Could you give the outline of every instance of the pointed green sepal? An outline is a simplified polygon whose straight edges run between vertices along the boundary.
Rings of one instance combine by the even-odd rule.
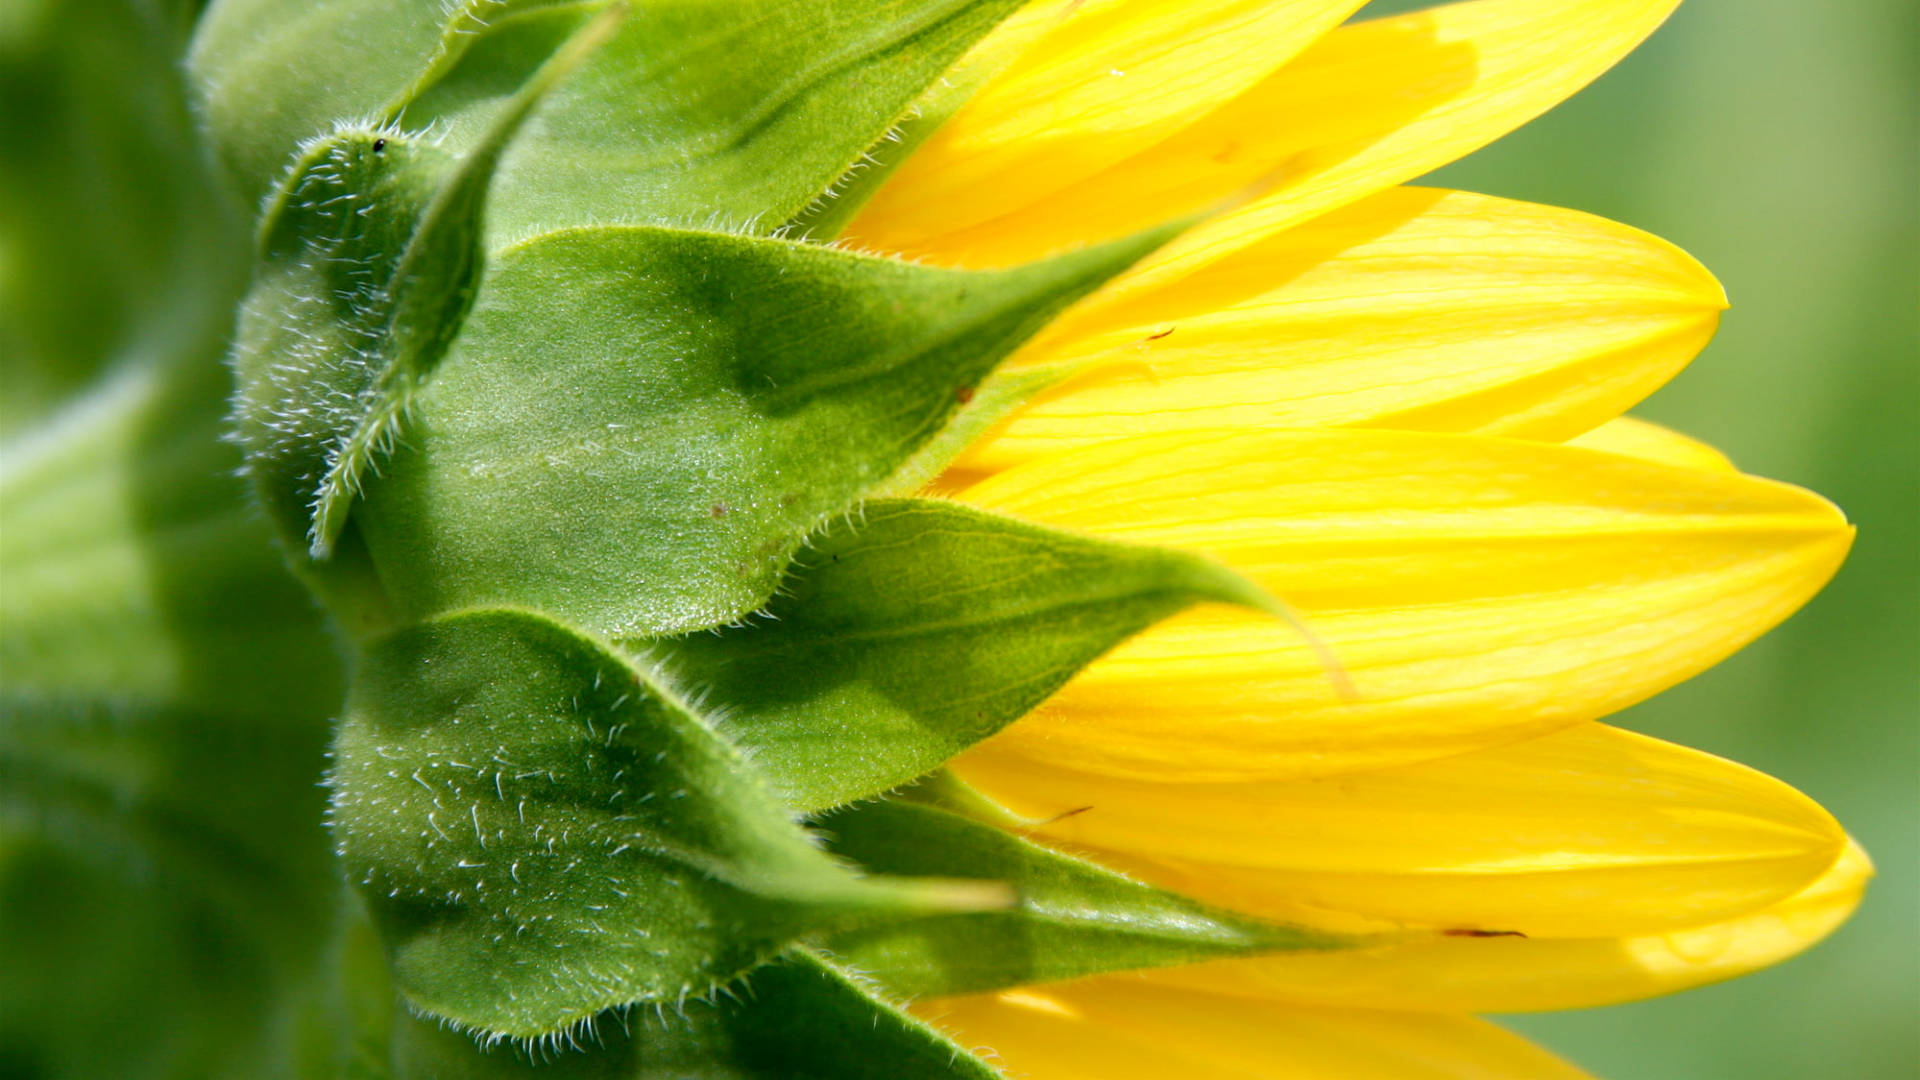
[[[839,184],[962,54],[1021,4],[1021,0],[899,0],[850,7],[818,0],[759,0],[719,3],[635,2],[623,31],[541,110],[541,117],[502,167],[489,234],[493,248],[550,230],[613,221],[770,234]],[[465,101],[493,68],[512,68],[512,59],[570,17],[562,6],[495,21],[444,77],[409,108],[409,116],[431,116],[458,132],[485,100]]]
[[[1266,922],[1145,885],[1089,861],[1035,844],[1014,833],[931,806],[887,800],[834,813],[821,823],[837,852],[877,872],[908,874],[985,874],[1010,883],[1021,899],[1005,911],[947,915],[850,930],[829,936],[824,943],[834,956],[875,978],[891,992],[911,996],[974,993],[1030,983],[1062,980],[1104,973],[1286,951],[1352,948],[1365,942],[1322,932]]]
[[[330,133],[344,120],[374,122],[386,115],[385,106],[415,81],[425,62],[436,52],[450,17],[448,0],[220,0],[198,22],[186,64],[207,140],[244,206],[251,210],[267,199],[283,178],[297,147]],[[454,0],[460,8],[492,6],[493,0]]]
[[[411,399],[459,331],[480,279],[482,211],[499,156],[539,99],[612,32],[620,9],[611,9],[575,31],[518,91],[475,145],[457,158],[433,139],[395,127],[366,125],[345,128],[306,146],[261,220],[259,276],[245,303],[233,358],[238,378],[237,421],[250,469],[275,523],[316,561],[329,556],[366,471],[393,441]]]
[[[748,975],[740,984],[708,999],[685,1001],[677,1009],[601,1015],[561,1039],[547,1039],[536,1045],[495,1045],[482,1049],[465,1035],[405,1016],[396,1030],[394,1080],[696,1080],[996,1080],[1001,1074],[931,1027],[886,1001],[865,981],[811,952],[797,949]]]
[[[884,500],[867,504],[854,522],[838,523],[811,540],[762,617],[743,626],[636,646],[727,718],[727,735],[745,748],[790,806],[809,812],[869,796],[920,776],[1029,711],[1088,663],[1126,638],[1193,604],[1212,602],[1264,607],[1268,600],[1257,586],[1215,562],[1181,551],[1096,541],[938,500]]]
[[[500,603],[538,608],[610,637],[675,634],[734,622],[766,602],[802,538],[888,482],[937,436],[996,364],[1052,316],[1165,240],[1165,230],[1008,271],[972,272],[926,268],[797,243],[641,227],[572,230],[546,236],[500,255],[459,340],[413,403],[408,437],[367,486],[363,527],[379,564],[397,569],[386,582],[402,611],[415,615]]]
[[[851,6],[827,0],[654,0],[633,4],[620,34],[551,102],[502,170],[490,234],[509,242],[551,229],[608,221],[715,227],[767,234],[834,189],[940,82],[944,73],[1023,0],[900,0]],[[197,35],[191,67],[219,154],[247,201],[260,200],[298,144],[328,132],[343,118],[378,118],[417,130],[432,122],[457,147],[497,109],[503,88],[518,85],[536,58],[601,4],[548,0],[350,0],[229,0],[213,8]]]

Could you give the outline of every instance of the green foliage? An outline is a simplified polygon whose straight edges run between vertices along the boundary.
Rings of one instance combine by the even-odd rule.
[[[500,255],[457,343],[413,404],[408,435],[367,487],[362,525],[376,561],[404,570],[385,579],[398,609],[414,617],[470,606],[513,604],[536,608],[608,636],[664,635],[734,622],[765,603],[804,535],[885,483],[960,410],[967,390],[1059,309],[1134,261],[1159,240],[1151,235],[1009,271],[975,273],[924,268],[797,243],[647,227],[607,227],[551,233]]]
[[[1203,908],[953,814],[885,799],[1012,721],[1119,640],[1193,603],[1272,604],[1246,581],[1193,556],[1081,539],[909,495],[1058,370],[995,377],[1000,362],[1055,314],[1163,242],[1178,226],[1002,272],[942,271],[793,240],[835,223],[1010,51],[966,54],[1018,0],[667,0],[218,0],[197,23],[188,64],[210,148],[191,132],[174,72],[194,1],[36,2],[0,18],[7,126],[0,186],[0,344],[9,350],[0,568],[0,936],[22,943],[0,968],[0,1072],[30,1076],[565,1076],[984,1080],[992,1069],[898,1009],[886,992],[956,991],[1329,941]],[[260,207],[249,292],[243,227],[212,160],[243,205]],[[885,991],[823,959],[822,942],[884,976]],[[798,815],[877,798],[833,818],[833,849]],[[331,732],[331,839],[322,825],[321,755]],[[235,397],[216,358],[231,336]]]
[[[303,537],[316,560],[329,556],[366,471],[397,434],[401,415],[460,330],[480,280],[482,214],[499,155],[540,98],[614,29],[612,13],[585,24],[557,46],[462,157],[398,129],[355,127],[307,143],[263,217],[256,282],[244,306],[234,358],[241,390],[236,412],[252,472],[271,513],[296,547]]]
[[[813,812],[881,792],[922,775],[1027,712],[1098,655],[1160,619],[1201,601],[1266,606],[1258,587],[1219,565],[1183,552],[1092,541],[935,500],[884,500],[865,505],[857,523],[839,524],[811,540],[762,618],[717,632],[651,643],[643,650],[727,719],[725,733],[745,748],[791,808]]]
[[[555,95],[534,127],[503,163],[491,233],[496,245],[555,228],[620,220],[768,234],[812,204],[830,201],[830,192],[963,51],[1021,3],[1017,0],[873,0],[858,4],[828,4],[815,0],[767,0],[722,4],[698,0],[632,3],[624,30]]]
[[[490,2],[448,4],[435,0],[221,0],[197,25],[188,59],[191,84],[211,147],[244,206],[262,206],[281,183],[299,145],[332,132],[341,121],[381,126],[439,48],[453,13],[501,6]]]
[[[427,264],[428,278],[401,273],[409,252],[430,246],[428,214],[457,163],[429,143],[374,128],[339,133],[310,148],[294,171],[267,226],[257,278],[244,310],[234,357],[241,388],[236,410],[250,470],[274,520],[290,543],[324,557],[338,533],[339,509],[376,441],[390,428],[408,390],[437,362],[446,342],[435,331],[472,294],[473,258]],[[463,226],[477,235],[477,205],[466,222],[440,224],[440,231]],[[424,308],[425,321],[399,322],[401,308]]]
[[[849,930],[825,941],[832,955],[875,978],[891,992],[911,997],[962,994],[1137,968],[1174,965],[1270,951],[1354,947],[1355,939],[1264,922],[1141,884],[1085,860],[1043,847],[1003,829],[930,805],[878,801],[835,814],[823,822],[834,851],[877,871],[905,875],[977,876],[1010,882],[1019,897],[1014,907],[1000,911],[946,914]]]
[[[824,197],[961,54],[1015,7],[1019,0],[877,0],[851,5],[808,0],[661,0],[631,4],[620,33],[539,111],[537,122],[503,162],[494,202],[493,247],[556,228],[611,220],[769,232]],[[456,147],[539,54],[594,5],[532,0],[464,0],[449,19],[442,0],[229,0],[202,27],[192,58],[220,155],[248,198],[263,197],[298,142],[328,132],[341,118],[371,118],[420,130],[436,120],[450,129]]]
[[[198,354],[129,364],[32,437],[8,445],[0,512],[10,526],[0,550],[0,667],[6,671],[6,693],[41,700],[139,702],[241,715],[286,714],[288,689],[322,695],[293,710],[310,723],[323,719],[338,691],[338,659],[322,632],[316,607],[285,572],[258,511],[247,505],[236,449],[221,441],[226,384],[213,346]]]
[[[286,572],[259,511],[247,504],[236,449],[221,440],[226,388],[215,340],[195,351],[120,359],[115,374],[24,439],[8,445],[0,501],[0,866],[0,1064],[10,1076],[233,1077],[287,1076],[305,1051],[293,1043],[294,1017],[329,1015],[314,973],[334,921],[336,867],[320,824],[326,723],[342,693],[338,653],[313,602]]]
[[[245,277],[244,225],[208,178],[174,68],[180,35],[171,15],[134,0],[94,3],[22,0],[0,9],[0,258],[0,437],[16,440],[63,401],[121,363],[146,363],[200,348],[225,329]]]
[[[738,756],[695,717],[689,706],[592,641],[533,614],[474,612],[412,626],[367,647],[337,739],[333,805],[349,873],[361,883],[391,948],[400,990],[414,1007],[474,1030],[529,1038],[566,1029],[607,1008],[709,994],[805,933],[858,918],[992,902],[994,891],[861,879],[814,847]]]
[[[287,717],[241,716],[176,704],[39,699],[10,685],[0,704],[0,939],[7,943],[0,975],[0,1071],[22,1077],[268,1077],[292,1074],[303,1051],[288,1037],[304,1015],[319,1025],[332,1020],[319,971],[334,918],[335,872],[320,821],[318,778],[326,729],[306,704]]]
[[[756,970],[737,991],[683,1003],[676,1010],[601,1017],[590,1029],[572,1035],[564,1051],[554,1039],[536,1045],[477,1048],[470,1039],[417,1020],[403,1020],[395,1047],[396,1077],[458,1077],[485,1080],[543,1076],[555,1080],[991,1080],[1000,1074],[942,1035],[880,999],[866,984],[812,953],[799,949]]]

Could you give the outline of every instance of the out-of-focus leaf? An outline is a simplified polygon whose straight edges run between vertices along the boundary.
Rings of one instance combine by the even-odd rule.
[[[500,256],[458,341],[414,402],[407,438],[366,488],[362,527],[399,610],[415,616],[500,603],[534,607],[611,637],[659,635],[728,624],[767,601],[801,538],[885,483],[940,431],[996,363],[1054,313],[1134,261],[1163,237],[1158,233],[1004,272],[936,270],[782,241],[636,227],[573,230],[547,235]]]
[[[1270,605],[1259,588],[1218,564],[1181,552],[1088,540],[937,500],[885,500],[864,505],[857,523],[840,523],[809,541],[761,620],[717,632],[649,643],[643,649],[727,719],[727,735],[743,746],[791,808],[811,812],[877,793],[919,776],[1028,711],[1092,659],[1152,623],[1199,602]]]
[[[913,996],[962,994],[1115,971],[1289,950],[1353,947],[1353,939],[1253,919],[1143,885],[1097,865],[1029,842],[1007,831],[932,806],[892,801],[861,805],[832,815],[823,822],[835,851],[880,873],[984,876],[1010,882],[1019,902],[1009,910],[947,915],[854,929],[827,937],[830,953],[876,979],[892,993]]]
[[[699,996],[758,965],[802,934],[857,920],[979,905],[991,891],[962,885],[861,879],[814,846],[743,761],[675,697],[595,642],[537,615],[483,610],[422,623],[374,642],[360,664],[337,741],[333,801],[350,875],[360,883],[390,944],[399,990],[415,1008],[468,1029],[528,1038],[559,1032],[607,1008]]]
[[[307,1060],[331,1061],[337,1030],[309,1043],[295,1031],[334,1019],[320,967],[339,889],[321,818],[320,776],[327,720],[343,693],[339,661],[312,602],[286,572],[264,521],[245,501],[236,448],[219,440],[226,382],[215,341],[200,352],[135,361],[8,450],[0,476],[0,934],[0,1071],[10,1075],[141,1080],[148,1077],[260,1078],[299,1075]]]
[[[50,425],[11,445],[0,473],[0,597],[0,661],[9,691],[68,701],[147,702],[233,714],[322,718],[340,693],[338,661],[312,602],[286,572],[260,513],[247,504],[236,449],[220,440],[226,380],[214,348],[192,360],[131,366],[88,394]],[[288,703],[293,689],[317,691],[322,700]]]
[[[245,246],[238,218],[204,166],[175,72],[182,38],[172,13],[138,0],[18,0],[0,14],[0,356],[0,438],[14,439],[64,399],[116,364],[138,364],[190,350],[224,332],[245,279]]]
[[[299,726],[193,709],[42,698],[10,687],[0,699],[0,939],[7,943],[0,971],[0,1064],[8,1076],[143,1078],[290,1076],[301,1049],[286,1042],[289,1011],[318,1012],[325,1004],[309,997],[333,919],[334,871],[321,825],[318,779],[326,730],[315,716]]]
[[[755,971],[738,990],[715,1001],[688,1001],[675,1012],[602,1015],[562,1049],[550,1043],[531,1049],[510,1045],[481,1050],[467,1037],[413,1018],[402,1018],[395,1049],[395,1080],[547,1078],[554,1080],[992,1080],[1000,1074],[933,1029],[881,1000],[861,982],[810,952],[795,951]]]

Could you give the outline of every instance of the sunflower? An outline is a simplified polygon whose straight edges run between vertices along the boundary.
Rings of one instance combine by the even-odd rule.
[[[1858,903],[1871,863],[1819,806],[1780,782],[1724,760],[1594,722],[1713,665],[1799,608],[1839,567],[1853,534],[1839,511],[1812,493],[1741,474],[1712,447],[1620,413],[1673,376],[1710,338],[1726,299],[1705,268],[1660,239],[1585,214],[1454,191],[1398,186],[1528,121],[1598,75],[1661,24],[1673,2],[1476,0],[1397,17],[1343,23],[1359,4],[1306,2],[1176,5],[1110,3],[1029,8],[1024,52],[906,160],[848,226],[849,243],[948,266],[1001,266],[1122,235],[1170,215],[1233,203],[1066,313],[1009,362],[1073,371],[971,445],[933,489],[965,503],[1100,537],[1199,550],[1243,572],[1296,607],[1325,649],[1255,612],[1208,606],[1152,628],[1093,664],[1036,711],[956,760],[950,770],[1008,812],[1007,825],[1189,896],[1298,925],[1384,936],[1376,948],[1239,959],[925,1003],[920,1011],[998,1053],[1012,1076],[1563,1076],[1575,1071],[1467,1014],[1605,1005],[1729,978],[1790,957],[1837,927]]]
[[[1484,0],[1356,23],[1361,0],[680,0],[242,1],[62,11],[55,0],[15,27],[6,86],[60,106],[11,159],[63,225],[28,232],[0,295],[27,330],[5,478],[0,929],[26,944],[0,1058],[75,1076],[730,1076],[747,1080],[1037,1077],[1567,1076],[1572,1069],[1473,1014],[1600,1005],[1738,975],[1803,950],[1851,913],[1872,867],[1819,805],[1750,769],[1598,722],[1718,661],[1792,613],[1836,570],[1852,538],[1843,515],[1813,494],[1742,474],[1714,449],[1622,414],[1701,350],[1726,300],[1703,267],[1657,238],[1576,212],[1403,184],[1523,123],[1599,74],[1661,23],[1672,0]],[[93,263],[61,261],[70,225],[104,212],[94,179],[126,210]]]

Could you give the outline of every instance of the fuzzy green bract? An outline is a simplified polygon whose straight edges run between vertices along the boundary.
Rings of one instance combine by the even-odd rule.
[[[362,526],[377,560],[409,570],[388,580],[395,603],[411,615],[508,601],[534,607],[614,637],[675,633],[734,622],[765,603],[803,537],[883,484],[960,409],[964,393],[1055,311],[1134,260],[1143,246],[1132,242],[1014,271],[974,273],[925,269],[796,243],[627,226],[556,232],[501,255],[452,353],[415,401],[409,435],[367,487]]]
[[[529,1038],[566,1029],[609,1007],[708,995],[805,933],[860,919],[968,905],[970,889],[862,879],[814,847],[733,750],[707,730],[684,703],[591,641],[537,615],[478,611],[409,627],[367,648],[336,743],[334,816],[350,875],[358,879],[389,942],[400,991],[416,1008],[469,1029]]]
[[[839,525],[814,538],[789,571],[789,579],[762,617],[742,627],[639,646],[726,719],[725,732],[744,747],[791,807],[814,812],[884,791],[924,774],[1024,714],[1099,654],[1154,622],[1198,602],[1266,605],[1256,586],[1216,564],[1182,552],[1109,543],[1059,533],[936,500],[884,500],[866,504],[858,521]]]
[[[1353,947],[1354,939],[1272,923],[1228,912],[1134,881],[1082,859],[1044,848],[1007,831],[937,806],[884,801],[861,806],[825,819],[835,851],[874,869],[903,874],[981,876],[1007,881],[1015,890],[1018,902],[1002,911],[945,914],[854,929],[828,938],[833,955],[869,974],[893,993],[916,997],[971,993],[1130,969],[1201,961],[1255,952]]]
[[[546,92],[617,27],[617,10],[583,24],[560,43],[458,159],[438,143],[391,127],[351,126],[306,143],[263,215],[256,282],[243,308],[234,355],[240,390],[236,417],[263,500],[289,537],[303,537],[313,559],[329,557],[367,472],[395,437],[413,396],[458,335],[480,281],[482,214],[499,155]]]
[[[404,1017],[395,1033],[395,1069],[402,1075],[500,1080],[531,1075],[567,1080],[992,1080],[1002,1075],[930,1026],[883,1002],[867,981],[806,950],[796,950],[756,971],[750,990],[686,1003],[683,1009],[607,1016],[574,1036],[567,1050],[553,1049],[565,1043],[551,1039],[533,1049],[543,1063],[530,1070],[527,1053],[506,1045],[479,1049],[469,1037]]]
[[[338,1076],[324,958],[341,891],[320,819],[326,726],[343,692],[339,659],[313,602],[285,572],[258,508],[248,505],[237,449],[222,440],[230,386],[220,354],[246,272],[242,214],[221,200],[205,169],[175,74],[184,20],[162,4],[48,3],[9,6],[0,29],[0,293],[0,755],[0,1075],[131,1079]],[[304,1045],[308,1023],[327,1039]]]
[[[915,495],[980,434],[1070,370],[999,367],[1046,322],[1171,237],[1180,225],[994,272],[948,271],[822,245],[876,182],[1015,50],[974,48],[1018,0],[214,0],[40,0],[0,23],[9,124],[0,197],[44,216],[0,236],[47,272],[0,276],[6,374],[0,565],[0,936],[21,944],[0,967],[0,1072],[85,1077],[566,1077],[909,1080],[996,1075],[991,1066],[901,1009],[902,999],[1261,952],[1353,944],[1218,911],[1042,846],[961,795],[941,765],[1011,723],[1124,638],[1196,603],[1284,610],[1237,574],[1193,555],[1081,538]],[[105,195],[85,182],[96,161],[114,162]]]
[[[406,375],[425,372],[445,346],[424,332],[443,325],[438,315],[455,315],[471,293],[474,261],[468,252],[451,263],[430,261],[432,280],[408,282],[400,274],[407,252],[427,232],[425,219],[456,163],[432,144],[376,129],[342,132],[312,147],[283,194],[285,204],[269,225],[256,281],[242,318],[234,362],[242,385],[236,413],[250,468],[274,521],[294,544],[325,556],[338,532],[334,519],[383,424],[390,426]],[[436,300],[405,324],[395,321],[401,305],[421,306],[420,292]]]
[[[540,109],[531,130],[506,156],[495,199],[493,231],[507,241],[568,225],[622,220],[770,232],[822,200],[965,50],[1020,4],[1020,0],[880,0],[851,4],[806,0],[652,0],[627,4],[622,31]],[[348,0],[226,0],[200,34],[192,58],[221,155],[249,199],[265,196],[297,142],[322,134],[341,118],[372,118],[420,128],[439,121],[458,138],[519,77],[586,12],[610,6],[540,0]]]

